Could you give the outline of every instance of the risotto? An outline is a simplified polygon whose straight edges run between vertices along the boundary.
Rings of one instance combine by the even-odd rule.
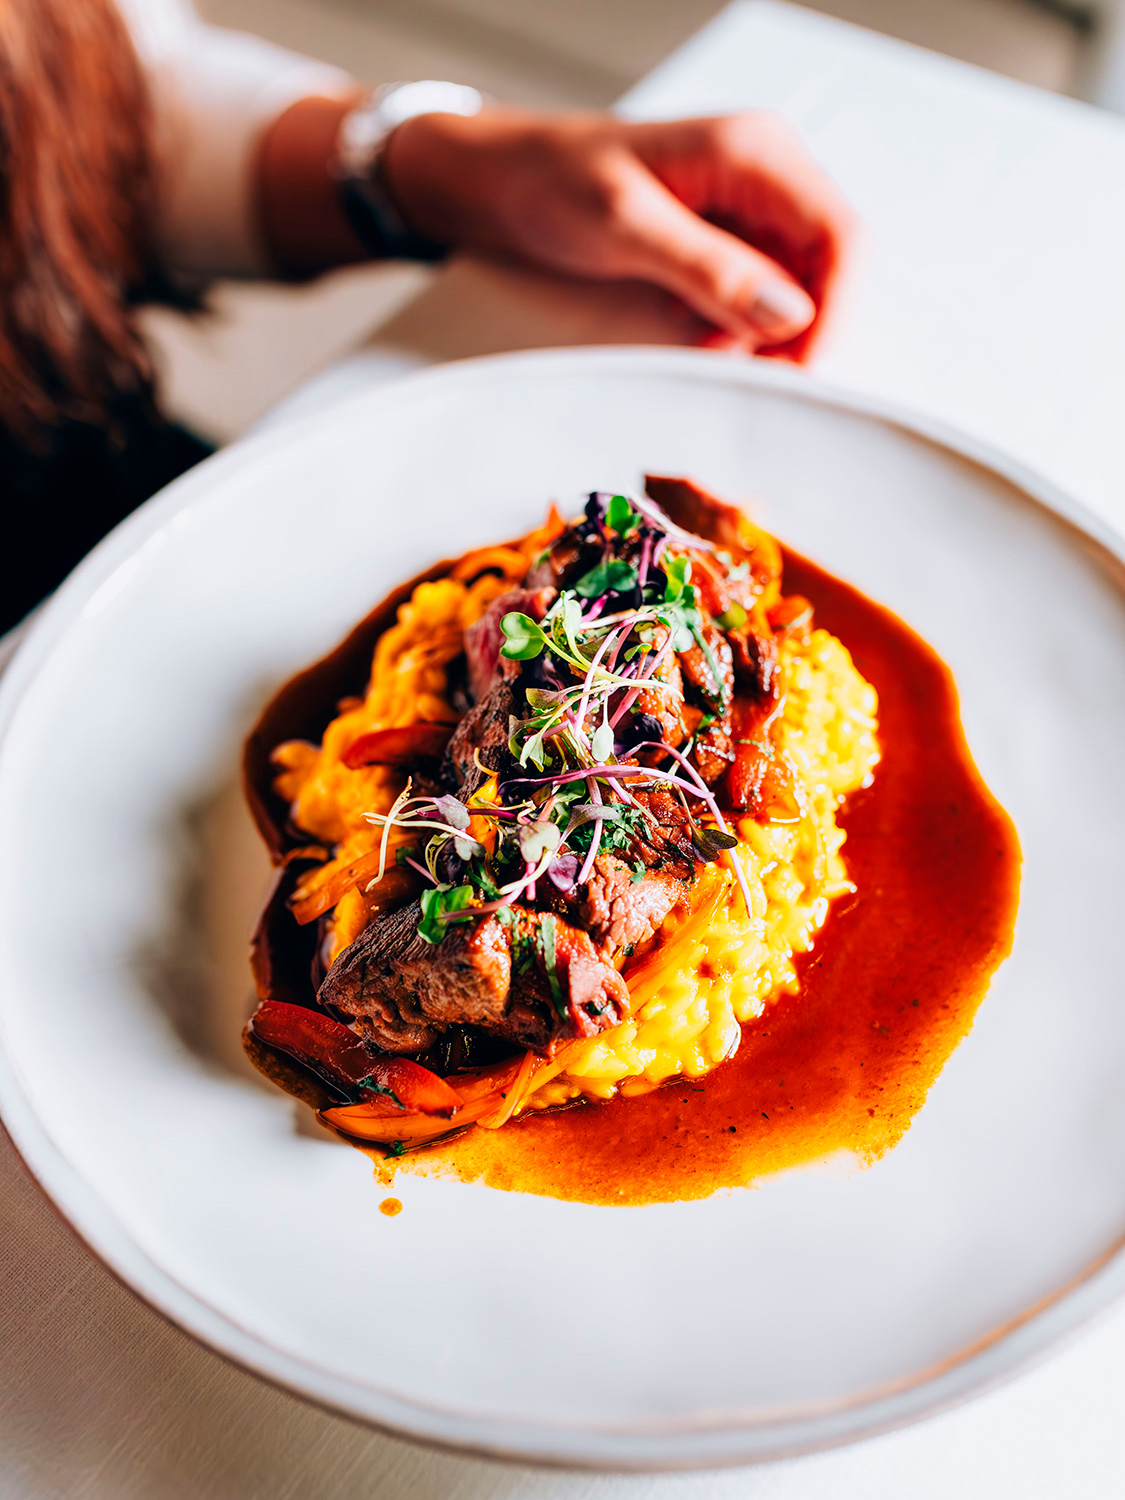
[[[797,619],[777,635],[775,704],[768,730],[775,764],[784,771],[787,796],[766,812],[729,814],[731,840],[718,856],[691,870],[682,899],[659,925],[645,953],[615,955],[628,992],[616,1022],[584,1036],[562,1038],[538,1057],[500,1107],[478,1117],[481,1124],[500,1124],[521,1111],[642,1093],[680,1075],[696,1079],[733,1055],[744,1024],[758,1018],[774,998],[798,988],[793,956],[810,950],[834,900],[851,891],[836,814],[849,793],[869,784],[879,758],[876,692],[857,671],[845,646],[798,609]],[[519,584],[559,523],[517,545],[469,554],[447,576],[418,584],[376,644],[366,695],[343,702],[318,744],[293,740],[276,748],[277,790],[290,806],[291,822],[327,856],[296,885],[291,905],[299,920],[320,922],[320,963],[326,973],[382,912],[402,898],[403,853],[417,850],[417,828],[391,819],[409,784],[405,768],[389,764],[357,764],[350,747],[385,730],[457,725],[465,709],[458,696],[467,633]],[[466,835],[484,850],[495,833],[486,810],[496,805],[497,777],[491,773],[467,800]]]

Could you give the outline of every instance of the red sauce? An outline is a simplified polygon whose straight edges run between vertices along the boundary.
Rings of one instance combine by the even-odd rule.
[[[786,553],[785,589],[813,600],[817,623],[839,636],[879,695],[881,760],[872,786],[851,798],[841,819],[848,834],[844,854],[857,894],[836,904],[811,953],[800,963],[801,993],[781,999],[744,1030],[738,1055],[703,1079],[670,1084],[648,1095],[521,1118],[496,1131],[475,1129],[449,1143],[402,1158],[398,1169],[422,1174],[449,1173],[498,1188],[598,1204],[635,1204],[699,1198],[844,1149],[872,1161],[899,1141],[953,1049],[967,1033],[994,970],[1010,950],[1018,898],[1020,855],[1015,829],[979,776],[964,740],[952,676],[934,652],[894,615],[801,557]]]

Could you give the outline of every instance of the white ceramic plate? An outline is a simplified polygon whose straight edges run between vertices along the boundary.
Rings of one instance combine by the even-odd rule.
[[[119,528],[59,591],[3,680],[0,761],[0,1099],[5,1119],[34,1172],[93,1249],[155,1307],[242,1364],[332,1407],[428,1440],[524,1457],[607,1466],[697,1465],[764,1458],[838,1442],[914,1418],[1001,1377],[1114,1295],[1125,1279],[1116,1248],[1125,1229],[1125,1019],[1120,954],[1121,849],[1125,847],[1125,608],[1117,543],[1065,501],[1006,464],[782,369],[648,350],[550,353],[473,362],[416,376],[213,458]],[[386,1219],[367,1158],[303,1126],[297,1106],[246,1069],[237,1036],[250,1002],[244,942],[268,874],[234,787],[240,740],[266,697],[296,669],[325,651],[390,587],[438,557],[527,528],[552,496],[573,507],[588,488],[636,487],[642,469],[688,473],[724,496],[749,498],[768,528],[904,616],[953,666],[975,759],[1021,835],[1026,864],[1016,949],[902,1145],[867,1172],[803,1171],[707,1201],[629,1209],[590,1207],[441,1181],[399,1178],[405,1213]]]

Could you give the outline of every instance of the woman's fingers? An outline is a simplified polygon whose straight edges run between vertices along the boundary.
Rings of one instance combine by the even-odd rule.
[[[547,116],[493,108],[471,119],[438,115],[416,117],[395,130],[384,157],[384,178],[409,224],[432,238],[595,279],[638,278],[667,289],[727,339],[729,346],[804,358],[834,294],[851,218],[840,197],[783,123],[762,115],[638,125],[600,116]]]
[[[811,296],[818,309],[817,330],[832,307],[854,234],[854,216],[836,186],[808,155],[795,132],[776,115],[759,113],[630,126],[630,145],[670,193],[694,213],[747,242],[780,264]],[[810,329],[792,352],[804,352],[814,331]]]
[[[615,243],[612,258],[621,274],[648,280],[674,293],[709,323],[754,347],[785,343],[797,337],[814,321],[818,307],[813,299],[777,261],[730,232],[706,221],[675,197],[635,156],[624,156],[615,164],[619,179],[613,216],[606,230]]]

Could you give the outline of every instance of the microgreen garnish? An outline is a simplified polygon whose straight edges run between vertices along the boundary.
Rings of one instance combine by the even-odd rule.
[[[422,917],[418,930],[419,936],[430,945],[440,943],[444,935],[446,924],[441,920],[445,916],[463,912],[470,906],[474,894],[472,886],[467,883],[451,888],[431,887],[424,891],[420,898]]]
[[[561,1019],[566,1019],[566,1007],[557,971],[557,918],[552,914],[548,913],[541,918],[538,930],[539,941],[550,988],[552,1000]]]
[[[606,525],[623,539],[643,524],[643,517],[634,510],[629,500],[623,495],[615,495],[609,500],[606,511]]]
[[[510,660],[530,660],[540,656],[548,643],[546,635],[539,624],[524,613],[510,612],[502,618],[501,627],[506,639],[501,653]]]
[[[534,903],[550,890],[567,896],[591,880],[600,854],[624,859],[637,885],[647,877],[647,859],[666,839],[647,804],[655,787],[677,799],[684,811],[682,830],[697,861],[726,860],[736,874],[749,907],[749,890],[715,797],[689,759],[695,738],[676,749],[663,738],[673,718],[653,701],[676,703],[680,690],[674,656],[697,650],[707,668],[702,692],[707,703],[695,733],[726,717],[729,689],[708,636],[716,640],[692,579],[692,555],[709,552],[734,576],[731,556],[679,529],[650,500],[592,495],[577,533],[587,556],[596,548],[597,561],[556,596],[541,619],[515,609],[502,616],[500,654],[509,661],[529,664],[515,679],[507,746],[513,764],[498,772],[475,754],[474,765],[491,789],[468,797],[412,795],[409,782],[388,813],[369,815],[382,829],[378,881],[389,856],[389,833],[418,835],[394,849],[395,861],[425,878],[419,934],[429,944],[440,943],[451,924],[494,914],[508,928],[515,970],[525,970],[540,955],[556,1006],[562,1002],[556,967],[557,920],[548,912],[534,930],[518,917],[518,902]],[[741,629],[747,619],[746,608],[733,602],[716,622],[721,629]]]
[[[608,558],[601,561],[575,583],[574,590],[582,598],[595,599],[609,593],[626,593],[635,588],[638,581],[638,570],[630,563],[617,558]]]

